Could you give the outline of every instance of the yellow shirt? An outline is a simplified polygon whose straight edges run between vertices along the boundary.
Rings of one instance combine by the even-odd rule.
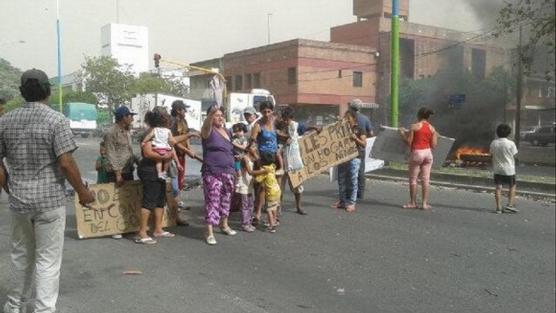
[[[262,166],[262,169],[266,169],[268,173],[263,175],[259,175],[255,178],[258,183],[262,183],[265,190],[265,195],[266,201],[270,203],[272,202],[276,202],[280,201],[281,192],[280,187],[276,178],[275,169],[275,165],[270,165]]]

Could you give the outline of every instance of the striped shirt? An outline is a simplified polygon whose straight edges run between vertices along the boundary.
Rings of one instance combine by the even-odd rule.
[[[5,158],[6,164],[10,174],[8,184],[10,190],[9,205],[11,210],[18,213],[43,212],[59,208],[66,205],[65,194],[65,177],[57,163],[58,157],[65,153],[72,152],[77,149],[69,124],[62,114],[53,110],[46,105],[38,102],[25,103],[21,108],[7,113],[0,118],[0,158]]]

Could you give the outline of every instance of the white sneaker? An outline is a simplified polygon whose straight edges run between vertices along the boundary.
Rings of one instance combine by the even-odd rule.
[[[214,236],[208,236],[206,239],[206,243],[209,245],[216,245],[217,243],[217,242]]]
[[[114,239],[121,239],[124,237],[120,234],[118,234],[110,236]]]

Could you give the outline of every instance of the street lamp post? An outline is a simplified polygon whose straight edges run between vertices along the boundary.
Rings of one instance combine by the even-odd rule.
[[[58,83],[58,94],[59,108],[60,112],[63,112],[62,97],[63,99],[62,92],[62,81],[61,58],[61,40],[60,23],[59,4],[59,0],[57,0],[56,4],[57,14],[56,26],[57,32],[57,61]]]
[[[391,127],[398,127],[398,122],[399,84],[399,70],[400,72],[399,63],[399,0],[392,0],[391,34],[391,87],[390,91],[391,105]]]
[[[270,29],[271,28],[270,19],[272,15],[272,13],[267,13],[267,43],[269,46],[271,42]]]

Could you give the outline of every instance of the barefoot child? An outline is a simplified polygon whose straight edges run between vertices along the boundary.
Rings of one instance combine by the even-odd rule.
[[[108,175],[109,174],[107,174],[110,169],[110,165],[106,154],[106,148],[104,142],[101,142],[99,152],[100,154],[96,161],[95,168],[97,172],[97,184],[109,183]]]
[[[507,138],[511,133],[512,130],[510,126],[506,124],[501,124],[496,128],[497,139],[493,140],[490,146],[490,152],[492,155],[492,162],[493,166],[494,180],[496,187],[495,195],[496,207],[496,213],[500,214],[504,211],[510,213],[517,213],[518,211],[514,206],[516,188],[515,167],[515,156],[518,152],[515,143]],[[508,204],[502,210],[501,201],[501,196],[503,184],[509,185]]]
[[[281,192],[280,187],[276,178],[276,168],[274,154],[262,154],[260,157],[261,169],[252,172],[252,176],[256,176],[255,180],[260,183],[264,191],[264,199],[266,203],[268,219],[268,224],[267,231],[274,233],[276,232],[277,220],[277,210],[280,204],[280,200]]]
[[[154,151],[161,155],[166,155],[167,153],[171,153],[178,167],[178,170],[182,170],[173,146],[177,144],[171,133],[170,129],[168,128],[170,120],[168,116],[158,111],[148,111],[145,116],[145,122],[150,128],[147,135],[146,135],[141,144],[142,146],[149,142],[151,143]],[[165,181],[168,177],[168,174],[167,174],[171,161],[165,162],[156,162],[156,169],[158,174],[158,178]]]

